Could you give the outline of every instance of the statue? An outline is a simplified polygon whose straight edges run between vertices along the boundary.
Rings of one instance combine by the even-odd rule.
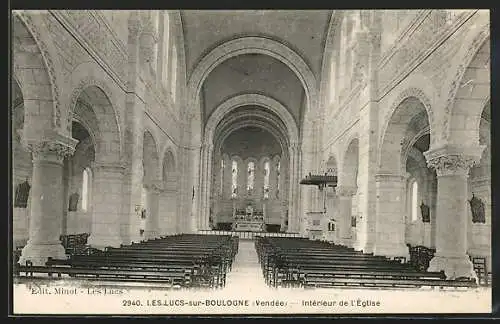
[[[29,183],[27,177],[24,182],[19,184],[16,189],[14,207],[25,208],[27,208],[27,204],[29,195],[29,192],[31,187]]]
[[[471,200],[469,200],[470,208],[471,206],[472,216],[472,222],[475,223],[485,223],[485,214],[484,205],[483,201],[479,198],[475,197],[473,193]]]
[[[79,196],[78,192],[74,192],[76,193],[71,194],[69,198],[69,206],[68,211],[77,211],[78,209],[78,204]]]
[[[427,223],[431,222],[430,221],[430,211],[429,206],[425,205],[423,201],[422,202],[420,206],[422,219],[422,222]]]
[[[146,219],[146,209],[143,208],[141,211],[141,219]]]

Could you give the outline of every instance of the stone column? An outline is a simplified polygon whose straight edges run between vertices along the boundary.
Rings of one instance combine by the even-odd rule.
[[[27,148],[32,152],[33,162],[32,187],[30,192],[31,198],[31,205],[29,223],[29,238],[26,246],[23,248],[19,263],[24,265],[28,260],[34,265],[43,266],[49,257],[61,259],[66,257],[65,251],[60,241],[61,229],[63,212],[62,208],[63,204],[63,186],[62,182],[63,162],[64,157],[73,154],[77,141],[73,139],[56,134],[56,139],[47,139],[42,141],[27,143]]]
[[[466,147],[448,145],[438,148],[434,148],[424,153],[429,167],[435,168],[437,174],[438,182],[436,217],[436,253],[430,263],[428,271],[444,271],[448,279],[464,277],[477,279],[472,263],[467,255],[467,181],[469,170],[474,164],[478,163],[484,146]]]
[[[143,124],[145,95],[144,94],[144,87],[140,77],[140,43],[139,38],[142,32],[143,26],[139,11],[134,11],[131,12],[128,22],[128,82],[127,93],[125,99],[125,123],[123,132],[124,140],[124,162],[127,167],[126,173],[124,177],[124,186],[122,194],[122,201],[124,217],[122,224],[121,234],[124,244],[129,244],[132,242],[138,242],[141,238],[139,234],[140,223],[140,219],[136,210],[141,204],[143,169],[143,136],[144,128]]]
[[[337,221],[339,229],[339,236],[341,244],[351,247],[352,245],[351,229],[352,207],[352,198],[356,191],[356,188],[352,187],[344,186],[337,186],[336,191],[338,198],[338,208],[337,206],[338,213],[338,217]]]
[[[148,218],[146,222],[145,237],[147,239],[153,239],[159,236],[161,231],[160,230],[159,221],[160,217],[159,204],[159,197],[162,190],[162,187],[160,183],[153,183],[148,186],[148,198],[147,196],[148,201],[147,206],[148,204]]]
[[[213,147],[210,143],[206,143],[202,146],[201,153],[201,167],[200,172],[201,176],[200,183],[200,199],[198,207],[198,228],[204,230],[209,229],[210,196],[211,172],[211,160],[213,151]]]
[[[96,248],[101,249],[107,247],[119,247],[123,242],[121,235],[121,224],[123,220],[122,214],[123,184],[125,170],[124,166],[118,163],[101,163],[97,162],[92,165],[93,181],[93,188],[92,192],[94,193],[92,215],[91,234],[88,239],[88,244]]]
[[[376,206],[376,228],[374,254],[390,257],[404,257],[409,258],[409,251],[406,245],[405,240],[406,225],[404,207],[403,203],[404,187],[404,177],[396,174],[376,174],[377,199]]]
[[[289,192],[288,207],[288,223],[287,232],[292,232],[295,230],[294,226],[294,216],[296,219],[297,215],[295,210],[295,200],[297,199],[296,194],[294,188],[294,183],[296,172],[295,173],[296,165],[296,156],[297,146],[292,144],[289,149],[289,179],[290,179],[288,188]],[[283,174],[283,170],[279,170]],[[272,167],[275,168],[275,166]]]
[[[206,162],[205,166],[206,170],[206,180],[204,188],[204,197],[203,212],[202,225],[202,229],[206,230],[210,230],[209,222],[211,202],[211,190],[213,165],[212,161],[213,153],[213,145],[207,144],[206,148],[207,152],[206,157]]]
[[[155,28],[150,18],[149,17],[144,20],[142,32],[139,39],[140,43],[140,58],[142,63],[152,66],[154,65],[154,60],[156,59],[154,56],[155,52],[154,48],[158,38]]]
[[[177,227],[178,223],[177,218],[178,208],[176,184],[172,183],[171,185],[167,183],[165,187],[159,192],[159,199],[158,216],[159,222],[160,236],[171,235],[177,231]]]

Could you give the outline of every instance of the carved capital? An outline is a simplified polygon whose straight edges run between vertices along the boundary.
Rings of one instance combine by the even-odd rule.
[[[478,162],[474,158],[461,155],[448,155],[444,156],[440,156],[430,159],[427,163],[429,167],[435,169],[438,176],[454,175],[459,174],[468,174],[470,168]]]
[[[355,194],[357,190],[355,187],[345,186],[337,186],[336,188],[336,192],[338,196],[343,197],[351,197]]]
[[[402,182],[405,178],[406,174],[405,176],[398,174],[384,174],[380,173],[375,175],[375,181],[378,182]]]
[[[47,130],[36,138],[25,133],[23,139],[23,146],[33,154],[33,161],[50,161],[58,163],[61,163],[65,157],[73,154],[78,141],[70,137],[61,134],[55,130]],[[24,131],[26,131],[25,127]]]
[[[154,22],[150,19],[148,19],[143,22],[143,26],[142,30],[141,37],[145,36],[150,37],[152,37],[153,43],[154,44],[158,42],[158,37],[159,39],[158,33],[154,25]]]
[[[74,153],[75,147],[62,142],[52,141],[40,141],[38,142],[30,142],[26,144],[27,149],[32,153],[33,157],[33,161],[51,161],[61,163],[65,157],[70,156]]]
[[[138,38],[140,35],[144,27],[143,22],[138,11],[133,11],[130,15],[128,22],[129,37],[134,38]]]
[[[154,181],[156,182],[151,183],[149,187],[150,190],[155,194],[159,194],[163,192],[164,190],[163,184],[159,181]]]
[[[479,163],[482,151],[485,147],[484,145],[480,145],[473,147],[467,147],[456,145],[447,145],[442,147],[424,152],[424,156],[426,157],[428,167],[435,169],[438,176],[457,175],[467,175],[471,167]]]
[[[126,165],[121,163],[99,162],[93,162],[92,164],[92,168],[93,172],[100,173],[113,174],[117,174],[119,175],[124,174],[127,169]]]

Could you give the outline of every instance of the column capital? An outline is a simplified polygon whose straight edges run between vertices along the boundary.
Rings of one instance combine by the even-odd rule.
[[[65,136],[53,131],[50,131],[43,134],[41,138],[35,139],[28,139],[24,140],[23,145],[32,153],[34,161],[43,160],[51,161],[61,163],[65,157],[73,154],[78,141],[70,137]]]
[[[136,38],[138,38],[142,31],[143,27],[143,21],[141,18],[140,12],[138,11],[134,11],[130,14],[130,18],[128,19],[128,23],[129,37]]]
[[[159,194],[163,192],[164,190],[163,182],[160,180],[155,180],[147,186],[154,194]]]
[[[125,164],[114,162],[93,162],[91,165],[93,171],[96,172],[114,173],[118,173],[123,174],[127,170],[127,166]]]
[[[153,21],[150,16],[144,20],[143,25],[141,36],[150,36],[152,37],[155,44],[158,42],[159,36]]]
[[[335,188],[337,195],[341,197],[350,197],[354,195],[356,193],[357,189],[357,188],[349,186],[345,186],[341,185]]]
[[[208,139],[204,141],[201,146],[202,150],[206,150],[207,152],[213,150],[214,145],[213,144],[210,140],[208,140]]]
[[[479,163],[482,152],[486,146],[482,145],[472,146],[452,145],[447,145],[440,147],[431,149],[423,154],[426,158],[428,167],[435,169],[438,176],[468,174],[470,168]]]
[[[406,177],[406,175],[394,174],[379,173],[375,175],[375,181],[378,182],[402,182]]]

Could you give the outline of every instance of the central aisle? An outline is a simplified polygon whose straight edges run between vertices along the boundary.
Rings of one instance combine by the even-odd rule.
[[[261,268],[258,259],[253,240],[240,239],[239,244],[238,252],[233,263],[232,270],[226,275],[226,285],[224,290],[239,291],[243,293],[254,293],[257,291],[269,291],[270,289],[265,283]]]

